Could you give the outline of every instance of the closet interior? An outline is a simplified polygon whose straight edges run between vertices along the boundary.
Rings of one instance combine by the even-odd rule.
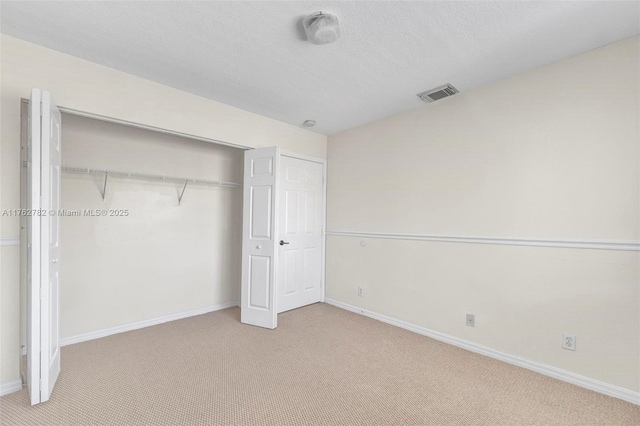
[[[62,168],[60,212],[61,243],[60,294],[60,338],[63,345],[92,338],[93,333],[117,332],[119,327],[177,315],[237,305],[240,297],[242,209],[243,150],[105,121],[62,113]]]

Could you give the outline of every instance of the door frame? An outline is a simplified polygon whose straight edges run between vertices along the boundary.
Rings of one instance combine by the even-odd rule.
[[[280,156],[284,156],[305,161],[318,163],[322,165],[322,202],[323,206],[322,210],[321,227],[321,285],[322,289],[320,303],[325,303],[326,287],[326,235],[327,199],[327,160],[322,158],[315,157],[286,150],[280,149]],[[274,294],[274,298],[277,298],[277,294]]]

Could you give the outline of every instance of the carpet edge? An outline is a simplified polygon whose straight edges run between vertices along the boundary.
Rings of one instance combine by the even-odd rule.
[[[640,393],[584,376],[562,369],[509,354],[443,333],[428,329],[396,318],[390,317],[329,298],[325,298],[325,303],[361,315],[449,344],[476,353],[536,372],[592,391],[619,399],[640,406]]]

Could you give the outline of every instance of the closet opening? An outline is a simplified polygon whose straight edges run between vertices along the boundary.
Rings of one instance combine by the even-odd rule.
[[[243,147],[164,130],[60,108],[62,113],[60,209],[56,213],[60,224],[60,316],[59,337],[62,346],[168,321],[238,305],[240,301],[242,225]],[[27,267],[26,220],[23,216],[21,239],[21,336],[23,355],[26,351],[27,307]],[[22,101],[22,159],[21,188],[22,206],[26,205],[27,190],[26,143],[28,132],[28,101]]]

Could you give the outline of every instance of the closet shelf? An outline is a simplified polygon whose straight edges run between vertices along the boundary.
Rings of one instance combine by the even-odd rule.
[[[153,181],[157,181],[177,183],[183,184],[182,190],[178,198],[178,203],[180,204],[186,188],[188,184],[205,185],[223,187],[240,187],[241,184],[233,182],[197,179],[147,174],[110,170],[104,170],[66,166],[62,166],[61,170],[68,173],[85,174],[104,176],[104,181],[101,195],[103,200],[105,199],[108,177],[126,178]]]

